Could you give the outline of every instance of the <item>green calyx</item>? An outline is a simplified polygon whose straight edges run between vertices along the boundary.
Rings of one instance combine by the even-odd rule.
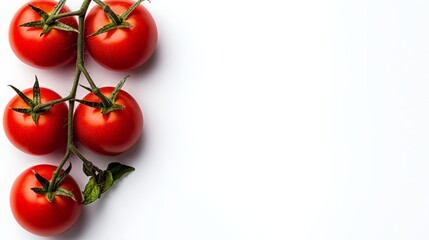
[[[30,4],[28,6],[34,11],[41,17],[41,20],[37,21],[29,22],[21,24],[20,27],[28,27],[39,28],[43,29],[39,36],[42,36],[47,33],[52,29],[56,29],[64,31],[69,31],[78,32],[78,30],[66,24],[59,21],[50,21],[52,15],[53,16],[54,16],[58,14],[65,3],[65,1],[60,1],[55,7],[52,11],[51,14],[49,14],[43,10],[34,6]]]
[[[106,96],[101,93],[100,89],[94,86],[91,88],[84,86],[81,85],[82,87],[96,95],[101,101],[99,102],[95,102],[77,99],[76,101],[87,106],[94,108],[100,109],[102,114],[106,114],[113,111],[117,111],[122,109],[126,107],[125,106],[115,103],[117,95],[124,84],[128,76],[121,80],[109,96]]]
[[[119,15],[113,12],[109,5],[106,4],[99,0],[95,0],[95,1],[104,11],[111,22],[102,27],[95,32],[90,35],[89,36],[89,37],[98,35],[109,31],[114,29],[123,28],[131,28],[133,25],[126,21],[129,16],[135,8],[141,4],[144,0],[140,0],[136,2],[128,9],[123,14]]]
[[[71,162],[69,166],[63,173],[62,173],[57,177],[54,183],[52,183],[39,174],[37,172],[33,171],[38,181],[38,182],[43,186],[39,188],[35,187],[31,188],[32,191],[38,194],[40,194],[45,195],[48,201],[52,202],[56,196],[63,196],[68,197],[75,201],[76,201],[74,194],[70,191],[66,189],[60,187],[62,182],[65,178],[70,172],[72,167],[71,166]],[[49,190],[51,184],[53,184],[52,190]]]
[[[31,99],[25,95],[25,94],[15,87],[11,85],[9,85],[18,95],[26,104],[29,108],[12,108],[12,110],[25,114],[31,115],[33,122],[37,125],[38,120],[41,114],[43,114],[53,107],[51,105],[44,107],[39,107],[41,104],[40,89],[38,79],[36,75],[35,79],[35,82],[33,86],[33,99]]]

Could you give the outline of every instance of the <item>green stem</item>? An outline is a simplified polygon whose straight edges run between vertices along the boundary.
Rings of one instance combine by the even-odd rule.
[[[41,109],[51,106],[52,106],[59,103],[68,101],[73,99],[73,97],[71,93],[69,96],[55,100],[47,102],[48,103],[42,103],[37,105],[32,109],[36,112]]]
[[[96,95],[100,99],[102,103],[105,108],[109,108],[112,104],[112,103],[107,97],[102,94],[100,90],[96,85],[92,79],[89,73],[86,69],[84,65],[80,65],[79,67],[82,72],[87,80],[91,87],[92,93]]]
[[[92,165],[94,169],[98,172],[102,172],[102,170],[96,166],[92,164],[92,162],[87,159],[75,146],[74,146],[70,148],[70,151],[79,158],[83,161],[83,164],[90,165]]]
[[[68,160],[70,157],[70,153],[72,153],[68,150],[67,150],[64,156],[62,161],[61,162],[55,170],[52,175],[52,178],[48,188],[48,192],[52,192],[56,190],[54,188],[55,186],[56,180],[62,168]]]
[[[82,15],[83,11],[84,10],[80,9],[79,10],[68,12],[62,13],[55,15],[51,15],[46,22],[48,23],[48,24],[53,22],[59,19],[69,17],[75,16],[79,16]]]
[[[84,0],[86,1],[82,4],[81,8],[75,11],[60,13],[55,14],[51,14],[49,18],[46,21],[47,24],[49,24],[57,20],[62,18],[74,16],[78,16],[85,15],[85,14],[87,11],[89,4],[92,1],[90,0],[88,1]]]
[[[78,20],[79,21],[78,30],[77,51],[76,70],[72,88],[68,97],[64,98],[69,100],[68,118],[67,139],[67,150],[62,160],[55,171],[53,173],[48,190],[49,193],[55,190],[54,188],[59,174],[61,170],[65,163],[69,160],[71,152],[75,153],[75,149],[73,141],[73,124],[74,102],[79,84],[80,76],[82,72],[81,71],[79,66],[84,66],[84,26],[85,16],[89,6],[92,0],[85,0],[80,9],[80,12]]]
[[[66,1],[67,0],[60,0],[54,8],[51,13],[49,17],[45,22],[49,25],[51,23],[55,21],[51,19],[53,18],[52,17],[56,15],[58,15],[58,14],[64,5],[65,5]]]

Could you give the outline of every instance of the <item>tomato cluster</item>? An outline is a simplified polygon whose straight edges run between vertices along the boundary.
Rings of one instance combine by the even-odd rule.
[[[122,89],[126,77],[116,86],[97,87],[83,63],[84,47],[97,63],[109,70],[120,71],[128,71],[140,67],[148,61],[155,51],[158,34],[155,22],[148,10],[141,4],[142,0],[136,2],[129,0],[84,0],[80,9],[72,11],[65,5],[66,0],[32,0],[18,10],[11,21],[9,31],[9,40],[12,50],[23,63],[33,67],[47,69],[68,66],[71,62],[76,61],[76,76],[69,96],[61,96],[52,89],[40,87],[37,77],[33,87],[22,91],[12,86],[17,95],[10,100],[5,109],[3,119],[3,126],[7,137],[16,148],[28,154],[39,155],[49,154],[55,151],[65,151],[64,159],[56,166],[42,164],[31,167],[17,177],[11,189],[10,204],[15,219],[23,228],[34,234],[46,236],[58,235],[69,229],[77,222],[82,211],[82,206],[96,200],[126,173],[133,171],[133,168],[116,162],[110,163],[106,170],[102,170],[89,161],[74,145],[78,143],[90,150],[102,155],[111,156],[122,154],[132,148],[141,136],[144,122],[143,115],[138,103],[133,96]],[[63,167],[73,153],[83,162],[83,172],[90,178],[83,192],[70,174],[71,165],[64,171]],[[76,92],[79,85],[91,92],[81,99],[76,99]],[[90,87],[79,84],[80,74],[84,75]],[[89,10],[91,2],[97,3]]]

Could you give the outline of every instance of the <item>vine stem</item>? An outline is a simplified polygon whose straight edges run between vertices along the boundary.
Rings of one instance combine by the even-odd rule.
[[[93,94],[100,98],[101,101],[104,107],[110,107],[112,104],[110,100],[105,96],[101,93],[100,89],[97,87],[89,73],[86,69],[84,65],[79,65],[80,70],[84,75],[91,87],[91,90]]]
[[[92,162],[87,159],[86,158],[77,148],[73,146],[73,147],[70,148],[70,151],[75,155],[80,158],[83,162],[83,164],[88,165],[86,166],[91,165],[98,173],[102,172],[102,170],[96,166],[92,164]]]
[[[78,30],[77,51],[76,68],[75,75],[72,88],[69,95],[65,98],[62,99],[62,101],[68,101],[69,105],[68,114],[67,137],[67,149],[65,154],[62,160],[54,172],[53,172],[48,191],[51,192],[53,191],[59,174],[62,168],[69,159],[72,152],[76,155],[77,150],[74,145],[73,138],[73,117],[75,101],[74,100],[76,96],[77,90],[79,83],[80,77],[82,73],[81,69],[85,69],[84,65],[84,26],[85,16],[90,4],[92,0],[84,0],[79,10],[74,12],[69,12],[73,15],[67,15],[63,14],[55,15],[51,18],[49,20],[53,21],[62,17],[69,16],[78,16]],[[85,162],[81,157],[77,154],[80,159]],[[66,0],[61,1],[65,4]]]

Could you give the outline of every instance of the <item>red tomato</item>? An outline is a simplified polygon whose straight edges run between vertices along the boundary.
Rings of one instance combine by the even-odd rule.
[[[18,112],[13,110],[12,108],[29,108],[25,102],[17,95],[10,100],[5,109],[3,119],[3,124],[5,132],[11,143],[20,150],[29,154],[40,155],[49,153],[66,146],[67,138],[67,129],[68,109],[67,105],[63,102],[55,105],[46,112],[40,115],[36,125],[34,122],[31,115]],[[40,88],[40,99],[41,103],[44,103],[61,98],[61,96],[55,92],[46,88]],[[33,98],[33,89],[27,89],[22,92],[31,99]]]
[[[86,40],[87,49],[91,56],[101,65],[106,68],[111,70],[126,71],[137,68],[145,63],[151,56],[154,52],[156,47],[158,34],[156,24],[153,18],[147,9],[143,5],[139,5],[125,20],[133,26],[130,28],[117,28],[101,34],[89,37]],[[90,10],[87,15],[85,23],[86,36],[92,34],[107,24],[111,22],[101,7],[97,5]],[[119,16],[123,13],[135,2],[127,0],[109,0],[104,2]]]
[[[76,44],[78,34],[74,32],[52,29],[45,34],[41,36],[42,28],[28,27],[20,27],[21,24],[41,20],[41,16],[27,5],[30,4],[45,11],[45,12],[50,13],[58,2],[51,0],[34,0],[23,6],[16,12],[10,24],[9,33],[9,41],[12,49],[18,58],[23,62],[31,66],[39,68],[46,68],[63,66],[71,62],[75,57],[77,49]],[[60,22],[64,23],[76,29],[78,25],[77,20],[73,17],[60,19]],[[65,5],[60,12],[61,13],[70,11],[71,10]]]
[[[12,212],[17,222],[26,230],[34,234],[45,236],[51,236],[61,234],[70,228],[76,223],[80,216],[82,211],[82,198],[81,191],[76,181],[68,174],[60,185],[60,187],[73,193],[76,201],[69,197],[59,195],[55,196],[52,202],[48,201],[45,195],[36,193],[30,189],[36,187],[42,187],[38,180],[37,180],[33,171],[35,171],[48,180],[52,179],[52,174],[56,167],[51,165],[38,165],[27,169],[18,176],[13,184],[10,195],[10,204]]]
[[[79,104],[76,109],[74,115],[74,130],[78,141],[87,148],[95,152],[105,155],[118,155],[130,149],[138,140],[142,132],[143,126],[143,114],[136,100],[131,95],[121,89],[116,98],[115,103],[125,106],[125,108],[107,113],[103,114],[100,109],[90,107],[83,104]],[[83,100],[94,102],[100,102],[100,98],[91,93],[83,98]],[[100,89],[105,96],[109,96],[114,89],[113,87],[104,87]]]

